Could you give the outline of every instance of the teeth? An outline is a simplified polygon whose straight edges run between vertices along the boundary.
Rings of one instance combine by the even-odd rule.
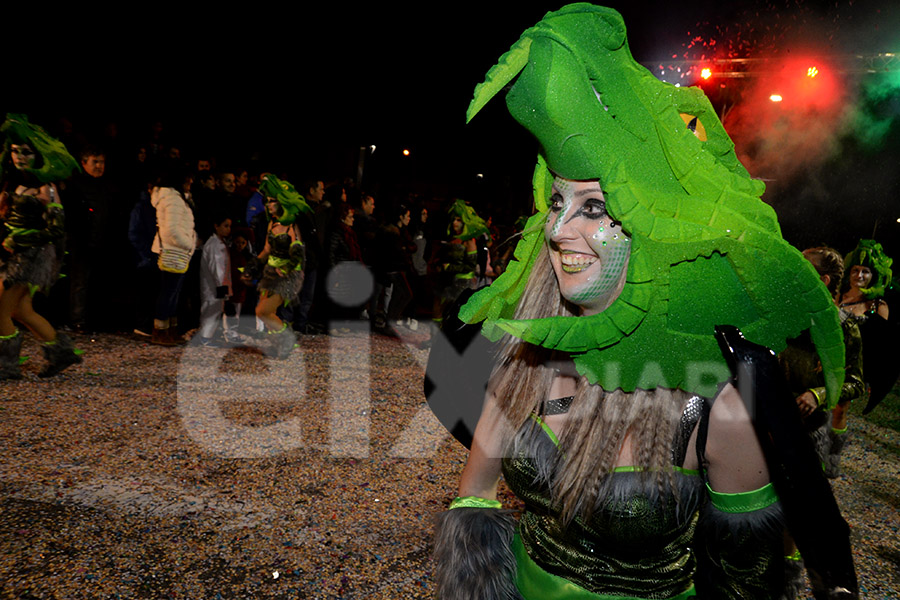
[[[577,272],[586,269],[599,259],[596,258],[598,257],[581,254],[573,254],[563,253],[560,258],[562,267],[565,272]]]

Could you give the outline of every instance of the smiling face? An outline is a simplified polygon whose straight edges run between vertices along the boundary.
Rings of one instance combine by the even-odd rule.
[[[596,314],[606,309],[617,297],[624,285],[626,268],[630,252],[630,239],[606,212],[604,197],[598,181],[574,181],[556,177],[553,184],[553,194],[545,228],[545,236],[548,243],[550,258],[563,297],[581,308],[584,315]]]
[[[230,173],[223,173],[220,177],[220,187],[227,193],[234,193],[236,186],[236,179],[234,174]]]
[[[849,283],[852,288],[868,288],[872,279],[872,271],[867,267],[860,265],[856,265],[851,268]]]

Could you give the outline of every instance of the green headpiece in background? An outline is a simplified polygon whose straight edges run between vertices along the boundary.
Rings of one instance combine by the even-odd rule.
[[[258,189],[261,194],[268,198],[275,198],[279,203],[283,210],[281,215],[277,219],[279,223],[286,225],[292,224],[301,211],[309,213],[313,212],[312,208],[307,204],[304,197],[295,189],[293,185],[286,181],[282,181],[273,175],[268,174],[263,177]]]
[[[448,215],[451,220],[451,224],[448,228],[448,234],[453,234],[452,229],[452,218],[459,217],[463,224],[463,230],[461,234],[454,236],[463,241],[468,240],[490,232],[484,220],[478,216],[474,209],[463,200],[457,198],[448,210]]]
[[[62,142],[52,137],[42,128],[29,122],[26,115],[9,113],[0,130],[6,137],[2,156],[0,156],[0,181],[6,175],[1,171],[7,163],[11,144],[28,144],[42,160],[42,164],[35,168],[31,168],[24,170],[37,178],[42,184],[64,180],[70,176],[73,171],[80,170],[78,163],[69,153]]]
[[[525,32],[477,87],[466,118],[470,119],[494,96],[515,80],[506,97],[509,112],[539,140],[540,149],[533,183],[537,213],[529,221],[506,272],[490,286],[475,294],[459,313],[466,323],[484,321],[483,333],[495,341],[505,332],[525,341],[570,353],[581,375],[607,389],[651,389],[662,386],[710,396],[729,373],[714,336],[714,325],[737,325],[747,339],[781,352],[787,341],[809,327],[822,362],[830,405],[836,403],[843,378],[844,349],[837,310],[811,264],[782,238],[774,211],[760,200],[765,184],[751,178],[735,156],[733,144],[701,89],[677,87],[661,82],[634,60],[627,45],[624,22],[616,10],[577,3],[550,14]],[[512,319],[538,251],[545,242],[543,231],[554,175],[575,180],[598,180],[605,193],[607,210],[631,237],[632,246],[625,287],[615,303],[598,315],[521,321]]]
[[[857,246],[844,260],[844,282],[848,281],[851,268],[858,265],[869,268],[873,273],[869,288],[859,288],[865,299],[874,299],[883,297],[886,289],[891,283],[892,272],[891,267],[892,259],[885,254],[881,245],[873,240],[862,239]]]

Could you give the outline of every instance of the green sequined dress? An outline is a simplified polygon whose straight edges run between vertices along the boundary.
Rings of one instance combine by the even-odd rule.
[[[541,570],[570,582],[569,597],[579,597],[577,587],[592,594],[583,598],[622,598],[661,599],[692,597],[696,562],[691,547],[702,497],[703,485],[698,473],[676,468],[675,485],[660,493],[655,478],[643,478],[635,469],[621,469],[611,474],[610,491],[588,520],[579,516],[566,526],[560,520],[558,511],[552,505],[547,477],[539,472],[552,462],[552,456],[557,450],[553,440],[536,424],[529,422],[519,434],[515,453],[503,461],[503,473],[509,487],[525,504],[526,510],[521,518],[515,544],[520,554],[523,548],[529,558]],[[673,464],[681,465],[693,425],[689,420],[680,432],[673,451]],[[539,597],[548,599],[546,590],[528,590],[529,583],[523,580],[523,557],[519,556],[519,586],[524,598]]]

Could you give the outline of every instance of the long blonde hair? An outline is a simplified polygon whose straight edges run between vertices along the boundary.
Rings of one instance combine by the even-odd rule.
[[[575,396],[568,413],[565,426],[559,437],[560,445],[551,485],[551,492],[565,522],[579,514],[587,518],[607,495],[611,478],[606,476],[614,469],[623,446],[628,436],[634,462],[645,481],[655,480],[658,490],[673,483],[672,468],[672,447],[680,416],[689,395],[683,391],[660,388],[649,391],[639,389],[629,393],[617,390],[607,392],[598,385],[592,385],[583,377],[578,377]],[[506,335],[489,385],[506,419],[505,441],[509,449],[517,431],[532,414],[538,414],[557,373],[550,363],[567,357],[555,351],[536,346]],[[515,319],[526,319],[578,315],[578,308],[562,298],[545,243],[537,258],[515,315]]]

